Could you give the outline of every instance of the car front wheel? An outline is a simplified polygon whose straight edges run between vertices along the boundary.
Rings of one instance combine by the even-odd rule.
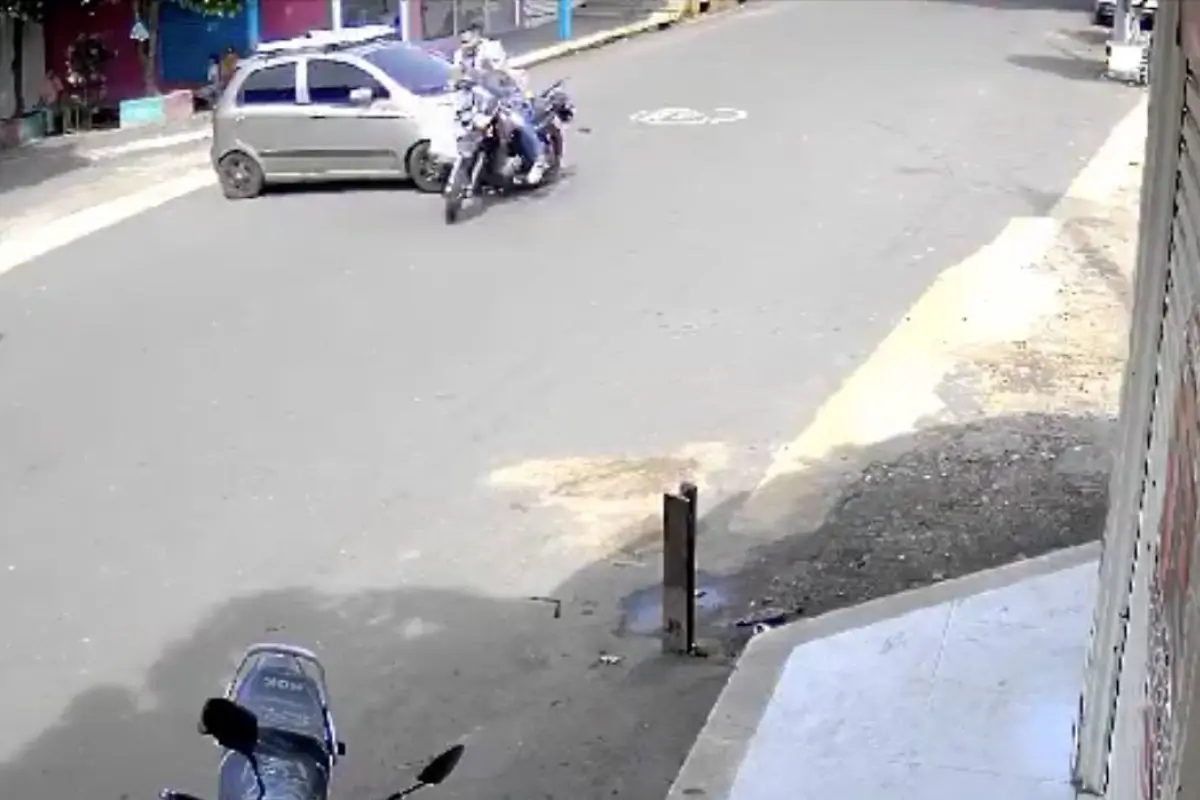
[[[217,168],[218,177],[224,196],[229,199],[248,199],[256,197],[262,193],[265,185],[265,178],[262,168],[255,159],[246,153],[239,151],[235,151],[225,155],[218,161]]]
[[[406,170],[419,192],[432,194],[441,192],[445,184],[448,170],[447,166],[433,156],[429,142],[424,141],[419,143],[411,149],[407,158]]]

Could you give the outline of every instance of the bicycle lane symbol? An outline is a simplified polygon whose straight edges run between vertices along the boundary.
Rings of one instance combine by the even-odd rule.
[[[659,109],[638,111],[630,116],[630,120],[636,123],[651,126],[686,126],[726,124],[741,121],[747,118],[748,114],[745,110],[720,106],[707,113],[695,109],[680,107],[668,107]]]

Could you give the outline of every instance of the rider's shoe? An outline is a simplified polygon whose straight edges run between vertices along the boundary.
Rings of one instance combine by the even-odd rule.
[[[502,174],[505,178],[510,179],[516,175],[521,165],[522,161],[521,156],[512,156],[506,159],[501,169]]]
[[[542,181],[548,166],[544,157],[539,157],[531,167],[526,176],[526,182],[530,185],[537,185]]]

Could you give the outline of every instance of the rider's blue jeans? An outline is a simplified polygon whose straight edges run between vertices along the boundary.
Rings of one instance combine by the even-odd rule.
[[[521,155],[526,159],[528,165],[532,166],[543,153],[543,145],[535,129],[531,118],[532,114],[531,110],[527,108],[514,108],[514,114],[516,125],[516,135],[522,151]]]

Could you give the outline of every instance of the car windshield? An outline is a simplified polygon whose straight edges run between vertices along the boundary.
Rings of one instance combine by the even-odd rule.
[[[424,96],[439,94],[447,91],[451,76],[451,65],[445,60],[412,45],[396,42],[369,49],[363,53],[363,58],[383,71],[395,82],[415,95]]]

